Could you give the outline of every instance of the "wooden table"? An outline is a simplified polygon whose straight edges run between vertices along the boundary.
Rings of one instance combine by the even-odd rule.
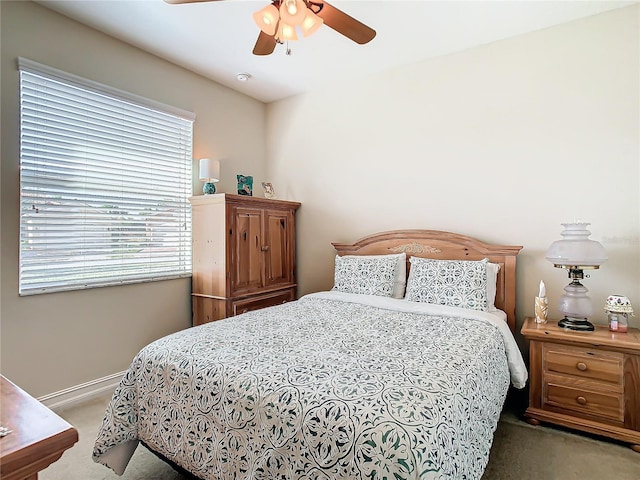
[[[6,436],[0,438],[0,479],[5,480],[37,480],[38,472],[42,470],[60,458],[63,452],[75,444],[78,440],[78,434],[77,430],[41,403],[8,380],[4,376],[0,376],[0,425],[13,431]]]

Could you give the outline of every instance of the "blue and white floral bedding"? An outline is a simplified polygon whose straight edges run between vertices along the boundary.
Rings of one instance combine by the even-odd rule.
[[[139,441],[202,479],[480,479],[486,466],[493,437],[510,381],[520,389],[528,377],[519,351],[503,318],[488,313],[388,298],[323,291],[292,302],[182,331],[153,342],[138,353],[113,395],[95,443],[93,459],[122,474]]]

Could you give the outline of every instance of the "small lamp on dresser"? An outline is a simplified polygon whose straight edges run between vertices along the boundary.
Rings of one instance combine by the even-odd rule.
[[[586,319],[593,313],[591,298],[587,295],[588,289],[579,282],[584,278],[584,270],[591,269],[598,269],[608,258],[602,245],[598,242],[588,238],[591,232],[586,229],[589,223],[579,222],[563,223],[564,229],[561,233],[562,239],[552,243],[547,252],[546,259],[555,265],[554,267],[567,269],[571,282],[564,288],[564,292],[559,301],[558,309],[565,317],[557,323],[559,327],[571,330],[586,331],[594,331],[594,325]]]
[[[615,332],[626,333],[628,330],[629,316],[634,316],[632,305],[628,297],[620,295],[610,295],[606,301],[604,309],[608,314],[609,326],[609,330]]]
[[[205,182],[203,189],[203,194],[207,195],[216,193],[215,182],[218,182],[220,177],[220,165],[219,161],[215,159],[204,158],[199,160],[199,179]]]

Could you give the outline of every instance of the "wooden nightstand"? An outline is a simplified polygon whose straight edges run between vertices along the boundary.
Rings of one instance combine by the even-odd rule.
[[[630,443],[633,450],[640,452],[640,330],[631,327],[627,333],[613,333],[603,326],[596,326],[595,332],[577,332],[559,328],[556,321],[538,325],[533,318],[526,318],[521,331],[524,337],[530,341],[530,385],[529,406],[524,414],[528,422],[535,425],[546,422],[580,430]]]

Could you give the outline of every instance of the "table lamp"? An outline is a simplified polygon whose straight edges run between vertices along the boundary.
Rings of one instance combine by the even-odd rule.
[[[203,194],[207,195],[211,194],[215,194],[216,190],[215,183],[219,181],[220,173],[220,164],[218,160],[205,158],[199,160],[199,179],[205,182],[203,189]]]
[[[563,268],[568,270],[568,275],[571,281],[564,289],[564,293],[560,298],[558,309],[565,317],[557,323],[560,327],[571,330],[584,331],[593,331],[596,327],[586,319],[593,313],[591,298],[587,295],[588,289],[579,282],[584,278],[584,270],[597,269],[608,259],[603,246],[599,242],[589,239],[590,231],[586,228],[591,223],[577,222],[563,224],[564,229],[561,233],[562,239],[552,243],[547,252],[546,257],[557,268]]]

